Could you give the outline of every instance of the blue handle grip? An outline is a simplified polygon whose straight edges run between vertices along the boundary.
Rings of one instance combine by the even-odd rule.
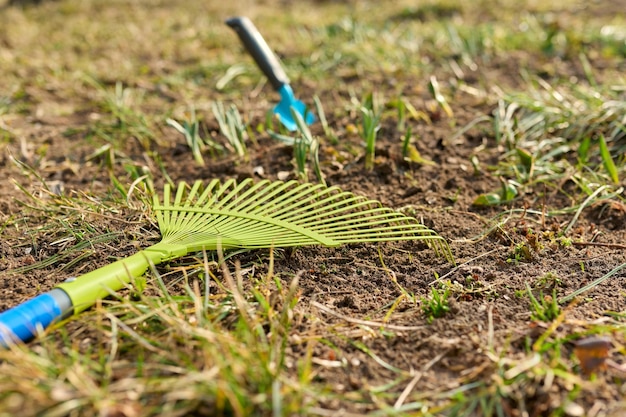
[[[0,314],[0,346],[5,346],[20,341],[26,342],[33,338],[37,333],[38,329],[44,329],[50,325],[54,320],[63,316],[64,312],[57,297],[51,291],[40,295]]]

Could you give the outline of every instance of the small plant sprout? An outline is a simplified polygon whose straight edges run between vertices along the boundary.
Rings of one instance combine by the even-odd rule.
[[[545,295],[540,291],[538,299],[533,294],[530,285],[526,282],[526,289],[531,305],[531,319],[535,321],[550,322],[556,319],[559,315],[561,311],[556,295],[556,289],[553,288],[552,295]]]
[[[408,157],[409,151],[409,147],[411,143],[412,135],[411,136],[412,130],[410,126],[409,126],[404,135],[402,143],[402,154],[405,159]]]
[[[397,131],[403,131],[406,129],[407,109],[406,100],[402,96],[396,97],[396,99],[389,103],[389,105],[397,110]]]
[[[365,161],[365,168],[368,170],[372,170],[374,166],[375,150],[377,135],[380,128],[380,123],[381,115],[377,100],[374,94],[370,93],[365,98],[361,104],[360,108],[362,127],[362,136],[365,141],[366,150]]]
[[[331,144],[335,145],[338,143],[338,139],[332,128],[329,125],[322,105],[321,101],[316,94],[313,98],[314,103],[316,112],[319,118],[320,123],[324,131],[325,138],[328,138]]]
[[[411,143],[412,135],[412,130],[410,126],[406,130],[402,143],[402,154],[405,161],[423,165],[437,165],[434,161],[424,158],[413,143]]]
[[[306,172],[306,163],[309,157],[309,155],[313,165],[313,169],[319,182],[325,185],[325,183],[319,162],[319,141],[311,134],[310,130],[304,120],[303,116],[292,108],[291,110],[293,119],[294,118],[300,138],[294,141],[294,155],[299,176],[304,180],[307,181],[308,176]]]
[[[537,278],[535,288],[538,289],[554,289],[557,287],[561,286],[563,282],[561,278],[554,272],[549,272]]]
[[[449,288],[439,290],[432,286],[431,291],[431,297],[427,298],[423,297],[421,300],[422,304],[422,310],[426,317],[428,322],[431,323],[436,318],[443,317],[450,309],[448,300],[449,292]]]
[[[170,118],[166,119],[166,123],[183,135],[188,145],[192,152],[194,159],[198,165],[204,166],[203,151],[206,145],[213,149],[222,150],[220,145],[209,140],[204,142],[199,133],[200,124],[196,116],[195,110],[192,108],[189,119],[181,122],[182,123]]]
[[[449,118],[453,118],[453,114],[452,110],[443,94],[441,92],[439,84],[435,76],[431,76],[429,83],[429,90],[434,99]]]
[[[247,157],[247,151],[245,143],[248,137],[246,127],[236,106],[232,103],[226,111],[222,102],[212,102],[212,111],[218,122],[221,134],[225,136],[231,146],[238,156],[245,158]]]
[[[304,137],[300,137],[295,139],[294,146],[294,156],[296,168],[296,172],[300,180],[307,182],[308,180],[308,176],[306,167],[309,154],[310,150],[310,144]]]
[[[617,168],[609,150],[604,136],[600,135],[598,139],[600,155],[603,162],[605,168],[611,179],[614,184],[619,184],[619,177]]]

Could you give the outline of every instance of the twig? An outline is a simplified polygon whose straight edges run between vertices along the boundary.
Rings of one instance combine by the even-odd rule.
[[[432,285],[436,283],[441,281],[457,271],[464,266],[492,253],[496,252],[499,248],[495,248],[491,250],[481,254],[453,268],[447,273],[429,283],[429,285]]]
[[[626,245],[624,244],[614,244],[610,243],[594,242],[573,242],[571,243],[575,246],[592,246],[605,247],[615,249],[626,249]]]
[[[593,202],[594,198],[607,188],[608,188],[605,184],[596,190],[581,204],[568,226],[563,230],[563,235],[566,235],[573,226],[574,226],[583,210]]]
[[[422,377],[429,369],[443,358],[447,354],[449,350],[445,350],[436,356],[427,363],[414,377],[409,383],[398,398],[394,405],[394,409],[398,410],[402,405],[408,396]]]
[[[315,301],[311,301],[311,305],[323,311],[328,314],[346,321],[353,324],[361,325],[370,327],[383,328],[391,330],[404,331],[422,330],[427,326],[405,326],[389,324],[379,322],[364,320],[357,319],[349,317],[335,311],[324,305],[320,303]]]

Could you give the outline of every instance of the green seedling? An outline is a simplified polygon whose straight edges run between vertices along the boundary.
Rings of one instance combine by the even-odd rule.
[[[607,145],[606,141],[603,135],[600,135],[598,139],[600,154],[602,160],[605,168],[611,179],[614,184],[619,184],[619,178],[618,171],[612,157]]]
[[[313,98],[315,109],[324,132],[325,137],[329,140],[332,145],[336,145],[338,143],[338,139],[332,128],[329,125],[321,101],[316,94]]]
[[[362,136],[365,141],[366,150],[365,161],[365,169],[370,170],[374,169],[375,149],[377,134],[380,128],[380,123],[381,115],[377,100],[374,94],[370,93],[364,99],[359,109],[361,115],[362,131]]]
[[[449,118],[453,118],[453,113],[451,108],[443,94],[441,92],[439,84],[435,76],[431,76],[429,82],[429,90],[434,99]]]
[[[182,121],[182,123],[170,118],[166,119],[166,123],[184,136],[187,144],[191,151],[195,161],[199,165],[204,166],[203,152],[206,144],[210,149],[222,150],[222,147],[218,144],[210,140],[203,140],[200,135],[200,124],[194,109],[192,109],[188,120]]]
[[[312,162],[313,170],[317,178],[320,183],[325,184],[324,178],[321,169],[319,159],[319,141],[312,135],[310,130],[302,115],[297,111],[291,109],[292,116],[296,123],[297,130],[301,138],[294,144],[294,154],[296,161],[296,165],[298,169],[298,173],[304,177],[302,178],[307,178],[306,169],[306,162],[309,157]]]
[[[530,285],[526,282],[526,289],[531,305],[531,319],[535,321],[550,322],[556,319],[559,315],[561,311],[556,295],[556,289],[553,288],[552,295],[545,295],[540,291],[538,299],[533,294]]]
[[[517,188],[518,184],[517,184],[511,180],[505,180],[501,178],[501,185],[500,189],[496,192],[487,193],[479,195],[472,203],[475,206],[491,206],[498,205],[512,201],[518,194]]]
[[[295,140],[294,145],[294,156],[296,167],[296,172],[299,179],[303,181],[307,181],[308,177],[307,172],[307,161],[310,153],[311,145],[305,138],[300,137]]]
[[[213,113],[218,122],[221,134],[227,138],[228,142],[239,157],[247,158],[247,151],[245,142],[248,138],[247,129],[237,108],[233,103],[226,109],[221,101],[217,102],[213,102],[211,106]]]
[[[423,157],[415,145],[411,143],[412,135],[412,131],[411,127],[408,127],[405,133],[402,143],[402,150],[403,158],[405,161],[423,165],[438,165],[433,161]]]
[[[296,124],[297,133],[297,137],[288,136],[278,133],[272,131],[268,131],[271,137],[293,147],[296,173],[300,179],[306,181],[308,177],[307,170],[307,163],[311,160],[316,177],[320,183],[325,184],[324,178],[321,169],[319,159],[319,142],[317,138],[312,135],[308,126],[304,121],[303,117],[296,111],[292,111],[292,117]]]
[[[430,298],[422,298],[421,300],[423,313],[425,314],[428,322],[431,323],[434,319],[443,317],[450,310],[448,301],[449,291],[449,287],[441,290],[431,287],[431,294]]]
[[[535,289],[554,289],[562,285],[563,281],[556,273],[552,272],[547,272],[547,273],[538,278],[536,281]]]

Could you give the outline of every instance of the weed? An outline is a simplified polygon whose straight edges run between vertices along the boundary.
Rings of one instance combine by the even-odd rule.
[[[311,134],[311,132],[300,113],[291,109],[292,116],[296,122],[297,130],[297,137],[292,137],[269,131],[270,136],[286,144],[293,146],[294,159],[295,163],[296,173],[299,178],[304,181],[308,181],[307,165],[310,160],[313,170],[319,182],[325,184],[324,177],[320,166],[319,157],[319,140]]]
[[[329,140],[332,145],[338,145],[338,139],[332,128],[329,126],[323,106],[319,98],[316,94],[313,98],[316,112],[318,116],[324,132],[325,137]]]
[[[435,76],[431,76],[429,82],[429,90],[434,99],[438,104],[447,116],[447,117],[452,118],[453,114],[452,110],[446,99],[442,93],[438,82]]]
[[[146,151],[151,149],[151,142],[155,141],[156,137],[143,112],[137,108],[139,103],[143,100],[140,90],[135,90],[128,87],[124,87],[123,83],[119,81],[115,83],[115,88],[111,93],[102,83],[90,77],[86,77],[85,82],[95,88],[102,97],[101,108],[114,118],[111,123],[98,123],[93,130],[96,135],[109,140],[120,142],[132,137],[136,139]]]
[[[537,278],[535,284],[534,289],[548,289],[553,290],[558,287],[562,285],[563,281],[555,272],[547,272],[547,273]]]
[[[554,86],[539,78],[527,81],[531,92],[509,93],[500,101],[493,118],[497,141],[506,146],[508,150],[495,172],[506,178],[511,178],[521,186],[531,188],[539,184],[558,189],[558,178],[573,178],[583,196],[590,196],[600,184],[608,182],[602,179],[604,173],[590,171],[589,167],[603,165],[609,182],[619,184],[619,171],[615,162],[619,155],[623,155],[625,150],[622,141],[625,136],[622,117],[626,108],[617,91],[609,85],[599,86],[595,89],[564,83]],[[579,162],[574,166],[572,160],[575,155]]]
[[[310,152],[310,143],[306,139],[301,137],[295,140],[294,145],[294,157],[296,165],[296,171],[299,178],[303,181],[308,181],[307,168],[307,162]]]
[[[559,315],[561,311],[556,295],[556,289],[552,289],[552,295],[545,295],[540,291],[538,299],[533,295],[531,287],[526,283],[527,292],[531,305],[531,319],[535,321],[550,322],[556,319]]]
[[[200,135],[200,123],[196,116],[195,109],[192,108],[190,114],[189,119],[182,122],[182,124],[171,118],[166,119],[166,123],[183,135],[189,148],[191,149],[194,159],[198,165],[204,166],[204,160],[203,153],[206,146],[211,150],[216,150],[220,151],[224,149],[218,144],[209,139],[203,139]]]
[[[378,132],[380,128],[380,123],[381,115],[377,97],[374,93],[369,93],[363,100],[360,106],[359,110],[361,117],[362,136],[365,141],[366,154],[365,155],[365,167],[368,171],[374,169],[375,148]]]
[[[248,137],[247,131],[240,114],[236,106],[232,103],[226,111],[223,104],[220,100],[212,103],[211,107],[212,111],[218,122],[220,131],[227,139],[230,145],[239,157],[247,158],[247,151],[245,143]]]
[[[402,154],[405,161],[414,163],[422,165],[438,165],[433,161],[423,157],[415,145],[411,142],[412,138],[412,130],[410,125],[406,130],[402,143]]]
[[[439,290],[434,287],[431,287],[431,294],[430,298],[422,298],[421,301],[422,306],[421,307],[423,312],[426,316],[427,321],[430,323],[436,318],[442,318],[450,309],[448,299],[450,288]]]
[[[300,138],[294,145],[294,153],[299,174],[304,176],[306,179],[306,167],[305,167],[307,158],[310,157],[313,166],[313,170],[319,182],[325,184],[324,177],[321,170],[319,159],[319,141],[312,134],[301,114],[293,109],[291,109],[292,116],[296,122],[297,127]]]

